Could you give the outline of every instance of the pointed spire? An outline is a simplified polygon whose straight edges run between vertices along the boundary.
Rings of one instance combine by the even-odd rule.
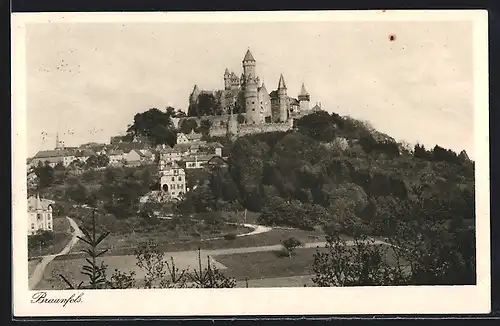
[[[243,60],[244,61],[250,61],[255,62],[255,60],[253,56],[250,51],[250,49],[248,49]]]
[[[37,192],[35,207],[36,210],[38,210],[42,208],[41,203],[41,201],[38,193]]]
[[[302,83],[301,91],[300,92],[299,96],[308,96],[309,94],[306,90],[304,83]]]
[[[264,82],[263,80],[261,87],[261,89],[267,92],[267,90]]]
[[[56,144],[55,149],[58,149],[60,145],[59,134],[60,133],[56,132]]]
[[[286,86],[283,75],[282,73],[280,76],[278,87],[278,89],[286,89]]]
[[[229,70],[227,69],[229,68],[226,68],[224,74],[225,76],[229,76],[230,74]]]

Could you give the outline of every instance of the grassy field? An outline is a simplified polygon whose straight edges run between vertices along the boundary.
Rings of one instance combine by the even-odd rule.
[[[214,258],[228,269],[224,270],[225,275],[234,277],[238,282],[246,279],[253,280],[258,279],[281,278],[295,276],[303,276],[313,274],[312,268],[314,259],[314,254],[317,250],[324,251],[324,248],[298,248],[292,257],[283,256],[280,252],[272,251],[225,255],[215,256]],[[389,249],[387,258],[390,263],[393,259],[391,253]]]
[[[308,231],[293,229],[274,229],[268,232],[250,236],[239,237],[233,240],[219,239],[207,241],[200,241],[192,237],[187,239],[171,238],[175,240],[154,233],[144,234],[135,233],[126,236],[128,240],[120,240],[118,236],[111,235],[103,243],[101,249],[111,248],[105,255],[109,256],[134,255],[135,246],[146,238],[154,240],[159,245],[161,250],[165,252],[185,251],[196,250],[199,248],[204,250],[251,247],[273,245],[281,244],[282,241],[290,237],[295,237],[304,243],[309,242],[324,241],[324,231]],[[80,252],[83,248],[83,243],[79,242],[68,255],[56,257],[56,260],[64,260],[84,257]],[[248,228],[239,227],[239,233],[244,233],[248,232]]]
[[[35,258],[28,261],[28,276],[30,277],[35,269],[37,264],[39,263],[41,259],[37,258]]]
[[[53,217],[53,224],[54,238],[47,246],[34,248],[28,251],[28,257],[34,257],[54,254],[58,253],[63,250],[71,238],[71,228],[69,222],[66,217]]]

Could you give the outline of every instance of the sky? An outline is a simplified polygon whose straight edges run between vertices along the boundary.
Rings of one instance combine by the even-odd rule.
[[[473,137],[473,82],[472,23],[451,21],[393,22],[343,22],[180,23],[30,23],[26,28],[27,127],[28,155],[34,155],[37,151],[54,148],[56,132],[68,147],[90,142],[109,142],[110,137],[124,132],[136,114],[151,108],[163,109],[170,106],[187,111],[189,95],[196,83],[201,89],[219,89],[223,87],[223,74],[226,67],[238,75],[242,73],[241,61],[249,48],[257,62],[256,72],[269,91],[276,89],[281,72],[285,78],[289,96],[297,97],[303,82],[311,96],[311,106],[320,101],[324,110],[368,121],[378,130],[387,134],[399,141],[418,142],[430,147],[438,145],[458,151],[464,149],[474,158]]]

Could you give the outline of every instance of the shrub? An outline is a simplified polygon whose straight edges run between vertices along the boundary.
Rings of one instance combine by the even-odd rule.
[[[227,233],[229,234],[225,234],[224,237],[225,240],[235,240],[237,237],[238,236],[234,233]]]
[[[293,237],[290,237],[282,242],[282,244],[284,248],[288,254],[289,257],[291,257],[297,247],[303,246],[303,243],[299,240]]]

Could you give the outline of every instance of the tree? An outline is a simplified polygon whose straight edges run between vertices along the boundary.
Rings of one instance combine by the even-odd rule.
[[[282,242],[282,244],[284,248],[287,252],[290,258],[291,258],[297,247],[303,246],[303,243],[299,240],[294,237],[290,237],[288,238]]]
[[[109,157],[105,154],[102,154],[97,156],[97,161],[96,163],[97,167],[104,167],[108,166],[108,165],[110,161]]]
[[[179,131],[185,134],[188,134],[192,132],[192,131],[196,131],[198,128],[198,124],[196,120],[194,119],[185,119],[180,123],[179,130]]]
[[[54,181],[54,170],[48,163],[42,164],[40,161],[38,165],[34,170],[34,171],[38,178],[39,183],[38,184],[38,188],[41,189],[51,186]]]
[[[331,233],[326,236],[327,243],[325,250],[318,249],[314,255],[313,268],[314,274],[313,281],[316,285],[321,287],[344,286],[402,285],[397,282],[404,278],[401,274],[397,274],[384,259],[386,254],[383,247],[374,245],[374,240],[370,239],[365,236],[360,235],[354,239],[354,244],[350,245],[336,233]]]
[[[86,163],[86,166],[91,169],[97,168],[99,165],[99,161],[97,155],[93,155],[89,156],[85,163]]]
[[[86,264],[82,266],[81,274],[85,275],[87,279],[87,283],[83,281],[76,285],[65,275],[59,274],[59,276],[66,284],[68,289],[92,289],[119,288],[124,289],[133,287],[135,283],[134,277],[136,272],[125,273],[115,270],[112,276],[108,279],[106,274],[107,270],[107,266],[102,260],[100,264],[98,262],[98,258],[103,256],[108,250],[99,250],[98,247],[110,233],[106,231],[99,234],[97,233],[96,216],[96,210],[92,210],[91,224],[88,229],[85,225],[79,226],[84,236],[77,236],[81,241],[85,243],[87,247],[83,251],[86,255]]]
[[[134,116],[134,122],[127,130],[128,133],[133,136],[142,136],[146,137],[154,144],[168,144],[172,147],[176,141],[176,133],[169,113],[160,111],[156,108],[152,108],[142,113],[139,113]]]
[[[237,115],[237,121],[239,124],[243,124],[245,121],[245,117],[244,115],[240,113],[240,114]]]
[[[201,93],[198,98],[198,115],[201,116],[214,115],[218,108],[217,107],[217,101],[213,93]]]
[[[299,119],[296,123],[297,128],[302,134],[307,135],[317,140],[324,141],[330,141],[334,140],[336,135],[337,129],[338,120],[336,117],[329,114],[325,111],[320,111],[305,116]]]

